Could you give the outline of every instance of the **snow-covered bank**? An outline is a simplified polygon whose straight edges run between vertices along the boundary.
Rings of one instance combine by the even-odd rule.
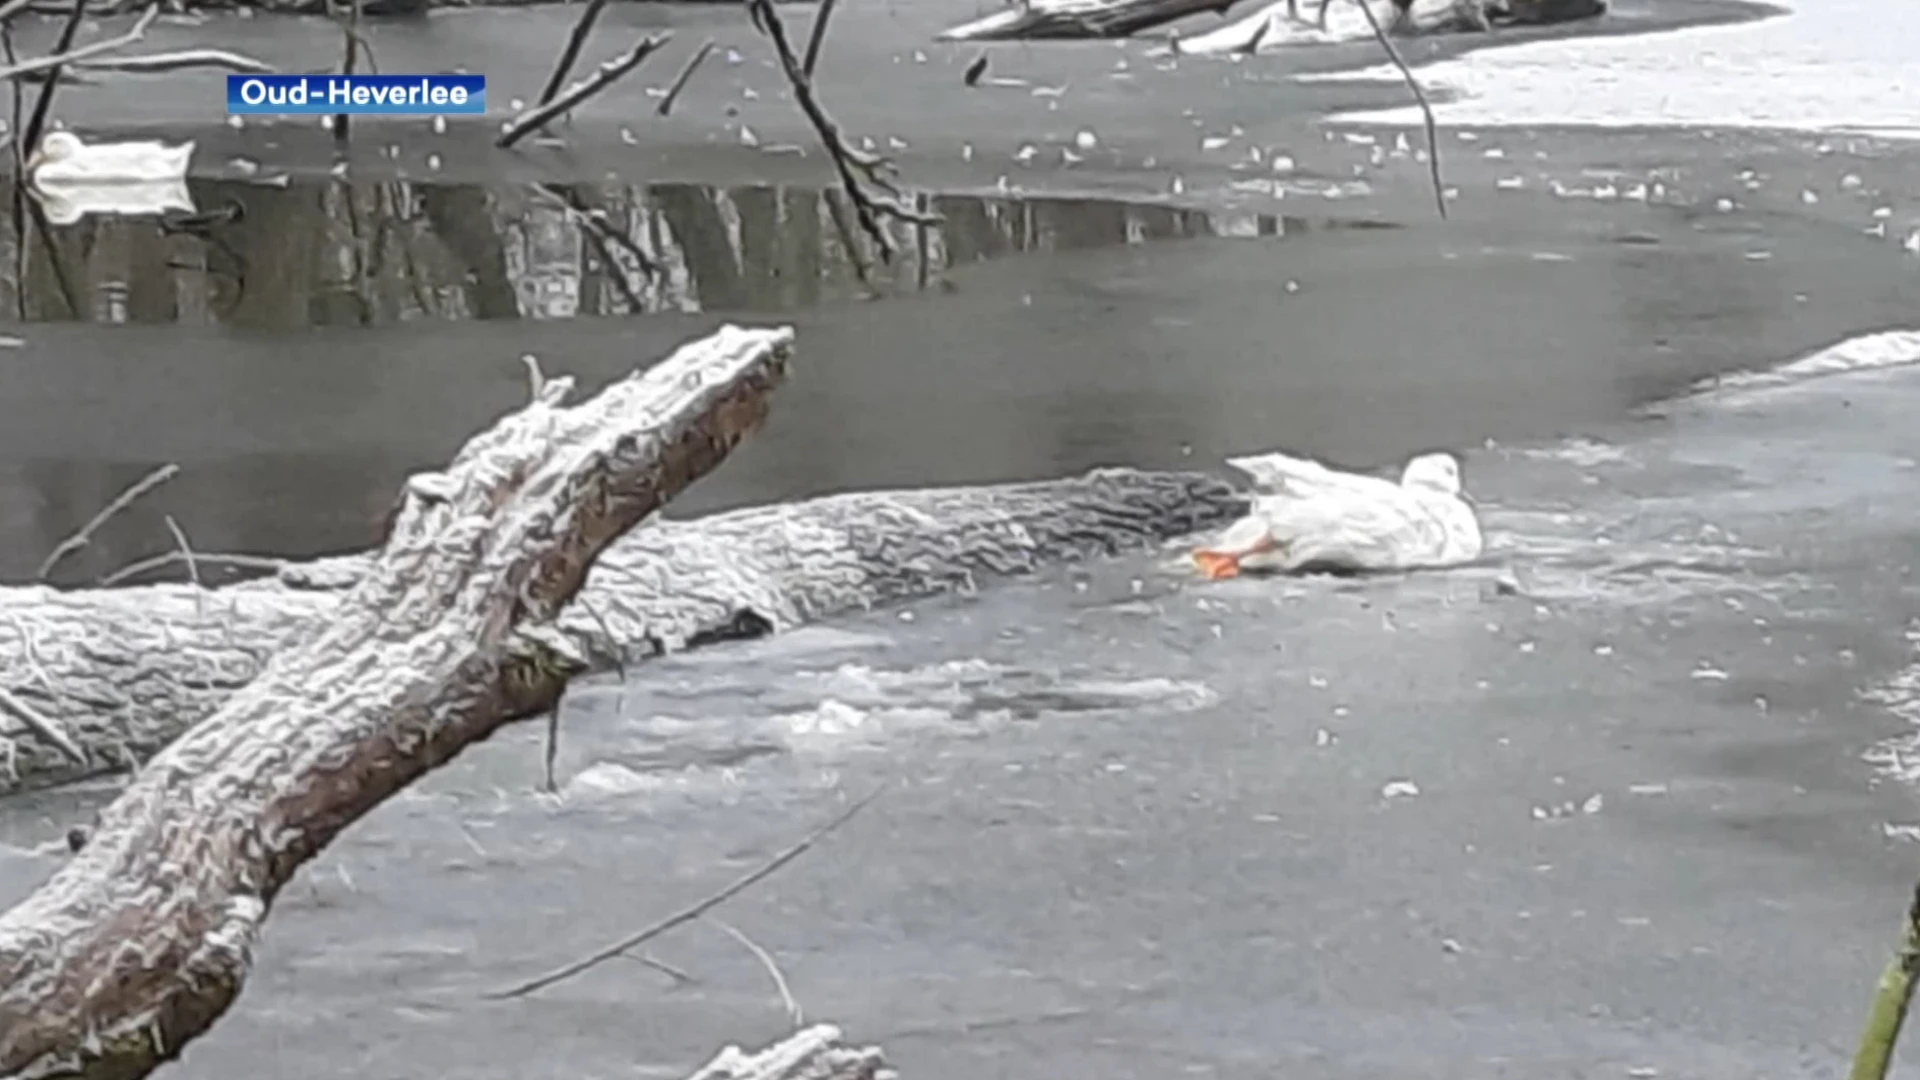
[[[1695,394],[1722,398],[1756,390],[1795,384],[1819,377],[1874,371],[1920,364],[1920,329],[1891,329],[1851,337],[1777,367],[1728,374],[1708,379],[1694,388]]]
[[[1792,10],[1761,21],[1640,35],[1572,38],[1485,49],[1414,69],[1417,76],[1446,102],[1435,102],[1436,119],[1450,125],[1698,126],[1865,131],[1885,137],[1920,138],[1920,71],[1914,57],[1920,46],[1920,5],[1854,0],[1797,0]],[[1341,122],[1419,123],[1419,111],[1412,106],[1340,115]],[[1308,80],[1399,81],[1389,64],[1355,72],[1301,77]]]

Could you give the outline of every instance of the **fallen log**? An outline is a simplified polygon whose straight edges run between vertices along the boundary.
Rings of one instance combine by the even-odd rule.
[[[1029,0],[940,33],[940,40],[1021,40],[1124,37],[1206,11],[1226,15],[1233,0]],[[1227,24],[1179,40],[1179,52],[1198,55],[1272,50],[1292,46],[1366,40],[1373,36],[1370,21],[1357,8],[1358,0],[1278,0]],[[1465,32],[1484,32],[1503,25],[1540,25],[1589,18],[1606,12],[1605,0],[1370,0],[1375,19],[1395,36],[1425,36]]]
[[[600,555],[579,595],[549,629],[564,650],[597,671],[726,638],[787,630],[812,619],[951,589],[1225,524],[1244,511],[1245,496],[1210,475],[1110,469],[1072,478],[1021,484],[838,495],[681,521],[654,521],[628,533]],[[181,583],[64,592],[46,587],[0,588],[0,706],[10,697],[66,733],[86,757],[81,764],[0,707],[0,794],[128,768],[152,755],[254,678],[276,650],[324,625],[378,557],[357,555],[286,564],[270,577],[207,590]]]
[[[471,439],[445,470],[411,477],[384,547],[321,620],[295,636],[250,683],[151,760],[103,812],[83,849],[29,897],[0,917],[0,1077],[78,1076],[135,1080],[171,1058],[219,1018],[240,993],[264,919],[279,889],[342,830],[391,795],[509,721],[547,710],[583,664],[549,628],[607,544],[712,468],[761,420],[787,365],[792,331],[725,328],[579,406],[562,405],[573,381],[535,377],[533,403]]]
[[[1332,0],[1323,19],[1311,24],[1293,17],[1294,0],[1278,0],[1231,23],[1179,41],[1179,52],[1190,55],[1225,54],[1272,51],[1307,44],[1373,40],[1375,23],[1395,37],[1429,36],[1452,33],[1483,32],[1490,29],[1486,0],[1412,0],[1411,4],[1392,0],[1367,0],[1369,10],[1360,9],[1361,0]],[[1301,5],[1319,11],[1319,0],[1301,0]]]
[[[960,41],[1120,38],[1208,11],[1224,17],[1237,0],[1029,0],[938,34],[938,40]]]

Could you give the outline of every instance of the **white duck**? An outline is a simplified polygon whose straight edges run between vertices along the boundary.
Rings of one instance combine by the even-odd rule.
[[[1229,528],[1215,544],[1195,550],[1192,561],[1211,579],[1230,577],[1247,568],[1292,572],[1310,569],[1370,571],[1447,567],[1478,559],[1484,543],[1475,512],[1463,496],[1459,461],[1449,453],[1430,453],[1411,459],[1398,482],[1330,469],[1315,461],[1274,453],[1226,462],[1253,480],[1256,491],[1249,514]]]
[[[184,180],[195,146],[192,140],[175,147],[152,141],[88,144],[70,131],[53,131],[45,135],[26,163],[27,176],[36,186],[73,185],[94,185],[106,183],[161,183]]]

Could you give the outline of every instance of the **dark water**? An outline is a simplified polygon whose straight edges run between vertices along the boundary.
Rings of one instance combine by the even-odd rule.
[[[0,364],[0,573],[17,578],[125,485],[162,462],[180,463],[182,475],[112,523],[63,574],[81,581],[171,544],[160,515],[172,514],[200,550],[310,552],[367,544],[403,475],[441,462],[472,431],[521,399],[526,352],[594,387],[726,319],[790,321],[800,329],[801,362],[766,431],[677,506],[683,512],[859,487],[1016,479],[1110,464],[1187,465],[1278,443],[1366,468],[1423,448],[1559,435],[1613,420],[1710,372],[1770,363],[1910,314],[1916,285],[1896,248],[1817,221],[1659,205],[1576,206],[1535,195],[1505,200],[1501,216],[1447,226],[1357,228],[1339,218],[1210,212],[1099,199],[933,197],[940,228],[894,227],[894,261],[834,228],[835,200],[809,188],[677,184],[467,187],[399,182],[282,187],[194,180],[192,220],[91,218],[31,235],[22,274],[17,242],[5,240],[0,311],[26,314]]]

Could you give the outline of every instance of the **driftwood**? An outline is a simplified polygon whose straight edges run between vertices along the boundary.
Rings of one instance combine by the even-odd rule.
[[[250,683],[152,760],[102,814],[86,845],[42,887],[0,918],[0,1076],[137,1079],[171,1058],[222,1015],[241,990],[266,915],[279,889],[344,828],[403,787],[511,720],[550,709],[582,662],[550,628],[606,545],[713,467],[761,420],[787,363],[792,331],[725,328],[577,407],[562,406],[572,380],[535,378],[534,401],[470,440],[447,469],[410,478],[384,549],[366,560],[358,582]]]
[[[562,611],[554,627],[567,650],[598,671],[723,639],[784,630],[822,616],[957,588],[997,575],[1016,574],[1223,524],[1244,511],[1244,497],[1225,481],[1206,475],[1115,469],[1075,478],[1010,485],[846,494],[683,521],[654,521],[623,536],[598,558],[579,597]],[[284,565],[273,576],[207,590],[177,583],[81,591],[26,586],[0,589],[0,688],[64,731],[87,757],[83,766],[0,709],[0,793],[126,768],[148,758],[254,678],[277,649],[336,617],[347,593],[378,557],[354,555]]]

